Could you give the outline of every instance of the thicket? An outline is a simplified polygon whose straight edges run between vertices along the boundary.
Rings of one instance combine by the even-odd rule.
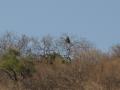
[[[84,39],[77,39],[65,34],[58,38],[54,38],[49,35],[46,36],[41,39],[27,36],[25,35],[15,35],[14,33],[8,32],[6,33],[0,37],[0,90],[120,90],[120,45],[113,46],[109,51],[110,52],[103,52],[95,47],[92,43]]]

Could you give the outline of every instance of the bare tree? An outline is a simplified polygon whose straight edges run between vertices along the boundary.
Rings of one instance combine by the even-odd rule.
[[[17,37],[14,33],[10,32],[6,32],[0,39],[0,52],[3,53],[10,48],[17,48],[18,39],[18,35]]]
[[[54,48],[53,50],[54,46],[53,43],[53,39],[50,35],[46,35],[48,36],[43,37],[41,41],[41,44],[44,57],[45,56],[49,55],[52,51],[53,53]]]
[[[28,36],[24,35],[23,35],[19,38],[17,46],[21,53],[21,54],[25,54],[30,53],[30,50],[29,45],[31,40]]]
[[[114,46],[113,46],[111,50],[111,55],[114,57],[120,57],[120,45],[119,44]]]
[[[72,51],[72,49],[74,45],[73,41],[74,43],[74,41],[69,35],[65,34],[63,36],[62,35],[58,41],[58,47],[61,55],[65,57],[67,60],[71,61]]]

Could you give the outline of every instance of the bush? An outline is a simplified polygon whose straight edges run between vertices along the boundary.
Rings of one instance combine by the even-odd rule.
[[[24,79],[27,75],[28,76],[32,75],[32,73],[34,70],[34,66],[32,62],[25,60],[21,60],[20,56],[19,55],[19,51],[15,49],[10,49],[2,56],[2,60],[0,62],[0,68],[3,72],[7,73],[7,74],[10,78],[11,79],[17,81],[20,77],[20,79]]]

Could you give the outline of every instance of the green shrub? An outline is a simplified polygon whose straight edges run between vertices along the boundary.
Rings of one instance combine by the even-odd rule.
[[[22,60],[19,55],[21,55],[18,53],[20,52],[14,49],[9,49],[2,57],[2,59],[0,65],[0,69],[5,72],[7,73],[10,78],[11,79],[17,81],[19,79],[23,79],[27,77],[27,76],[31,76],[34,71],[34,67],[33,63],[24,59]]]

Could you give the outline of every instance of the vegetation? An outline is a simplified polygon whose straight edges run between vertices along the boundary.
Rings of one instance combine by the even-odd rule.
[[[64,35],[57,39],[55,39],[49,35],[46,36],[41,39],[39,39],[31,37],[24,35],[19,36],[9,32],[6,33],[6,34],[1,37],[0,38],[0,90],[120,90],[120,45],[113,46],[109,52],[109,53],[105,52],[105,53],[100,50],[96,48],[88,41],[84,39],[82,40],[78,40],[70,36],[66,35]]]
[[[9,49],[8,52],[7,52],[1,57],[0,68],[3,72],[4,72],[9,76],[11,80],[18,81],[18,76],[20,78],[21,76],[23,80],[26,76],[30,76],[32,73],[34,68],[32,63],[29,62],[31,61],[22,60],[22,58],[19,58],[19,52],[18,51],[13,49]]]

